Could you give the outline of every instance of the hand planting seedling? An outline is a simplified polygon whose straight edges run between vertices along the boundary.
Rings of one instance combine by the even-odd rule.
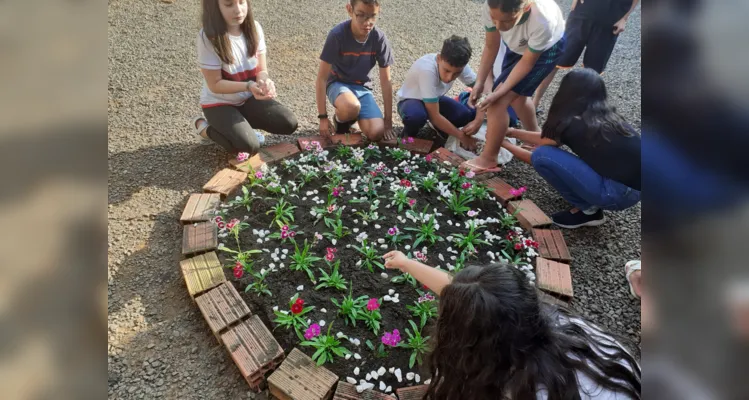
[[[409,368],[413,368],[414,364],[422,365],[422,356],[429,351],[428,344],[429,336],[423,338],[420,331],[412,320],[409,320],[409,323],[414,331],[412,331],[406,328],[406,333],[408,337],[405,341],[400,343],[398,347],[409,349],[412,351],[409,361]]]
[[[278,200],[275,206],[270,209],[265,215],[273,214],[273,218],[269,226],[271,226],[275,223],[280,227],[286,225],[290,225],[294,220],[294,211],[297,207],[286,201],[286,200],[282,198]]]
[[[305,238],[304,247],[300,250],[298,245],[294,242],[295,252],[291,257],[291,261],[289,268],[294,271],[302,271],[306,272],[312,283],[316,283],[316,281],[312,268],[315,263],[322,260],[322,258],[314,256],[310,253],[310,245]]]
[[[366,305],[367,296],[364,295],[360,296],[355,299],[352,296],[352,292],[353,288],[351,288],[349,294],[349,295],[343,297],[342,301],[340,303],[334,298],[329,299],[338,309],[338,315],[344,316],[344,322],[348,325],[349,321],[354,326],[356,326],[356,322],[360,313],[362,313]]]
[[[304,306],[304,300],[300,298],[297,292],[290,300],[289,305],[290,311],[284,311],[278,310],[273,312],[277,317],[272,321],[278,325],[276,327],[285,327],[287,330],[293,328],[299,337],[302,338],[302,331],[308,327],[308,323],[303,316],[316,308],[313,306]]]
[[[272,296],[272,292],[268,288],[267,284],[265,283],[265,279],[269,271],[264,269],[261,273],[253,273],[254,281],[245,288],[245,292],[251,291],[255,292],[259,296],[265,295]]]
[[[332,322],[328,327],[328,331],[326,335],[320,335],[320,324],[313,324],[305,331],[304,338],[307,339],[299,344],[305,346],[309,346],[317,349],[311,358],[319,366],[329,362],[333,363],[335,356],[344,357],[351,352],[342,346],[340,341],[334,336],[329,334],[333,324]]]
[[[380,322],[382,318],[381,314],[379,310],[380,306],[379,300],[374,298],[370,298],[366,305],[366,309],[359,313],[359,319],[364,321],[368,328],[373,331],[374,334],[378,334],[380,327]]]
[[[380,262],[381,256],[377,252],[374,247],[368,244],[366,240],[362,240],[362,247],[359,247],[352,245],[352,247],[361,254],[361,266],[367,268],[370,272],[374,272],[374,266],[384,270],[385,269],[384,265]]]

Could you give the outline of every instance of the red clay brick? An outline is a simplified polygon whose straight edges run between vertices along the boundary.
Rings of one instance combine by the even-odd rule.
[[[358,147],[364,145],[364,139],[361,134],[358,133],[354,134],[347,134],[349,135],[342,134],[338,134],[331,136],[331,142],[335,145],[341,144],[354,147]]]
[[[345,381],[338,382],[336,391],[332,400],[396,400],[396,398],[390,395],[384,394],[374,390],[366,390],[361,393],[357,393],[356,386]]]
[[[286,359],[281,365],[268,379],[269,389],[271,394],[281,400],[326,400],[332,397],[334,387],[339,378],[334,374],[322,366],[317,366],[312,359],[295,347],[288,355]]]
[[[572,298],[574,294],[572,286],[571,272],[569,265],[545,259],[541,257],[536,257],[536,275],[537,287],[548,292],[568,298]]]
[[[572,260],[569,251],[562,234],[560,230],[540,229],[532,229],[532,237],[539,243],[539,247],[538,251],[540,256],[549,259],[568,263]]]
[[[503,180],[497,177],[492,177],[494,178],[487,179],[484,183],[491,189],[494,196],[502,202],[502,204],[506,204],[510,200],[514,199],[516,197],[512,195],[511,196],[510,191],[515,189]]]
[[[225,168],[212,177],[203,187],[204,192],[219,193],[223,199],[231,194],[240,187],[247,177],[246,173],[226,168]]]
[[[235,168],[241,171],[246,172],[257,170],[265,164],[273,164],[281,160],[294,155],[300,152],[297,144],[284,142],[274,145],[260,148],[259,152],[248,160],[240,163],[234,157],[230,158],[229,163]]]
[[[455,167],[457,167],[465,161],[463,158],[451,152],[444,148],[439,148],[430,154],[441,163],[447,161]]]
[[[403,388],[397,389],[396,392],[399,400],[422,400],[427,391],[429,385],[420,385],[418,386],[414,386]]]
[[[507,207],[510,213],[513,213],[518,210],[516,217],[523,228],[530,230],[535,227],[550,225],[553,221],[530,200],[520,200],[518,201],[509,201]]]
[[[212,213],[220,202],[220,195],[216,193],[203,193],[199,194],[191,194],[180,218],[181,222],[186,223],[206,221],[210,220],[216,214]]]
[[[258,316],[254,315],[250,318],[231,328],[225,333],[221,335],[221,339],[241,373],[252,389],[257,391],[264,387],[264,377],[266,373],[274,368],[283,360],[284,354],[283,350],[266,326],[262,322]]]
[[[315,135],[317,136],[311,136],[300,138],[298,140],[298,145],[301,151],[305,151],[306,144],[310,142],[315,141],[319,142],[322,147],[325,148],[333,146],[333,144],[329,136]]]
[[[216,249],[218,244],[217,232],[217,228],[215,224],[211,222],[200,222],[198,223],[190,224],[183,226],[183,233],[182,254],[185,255],[200,253]]]
[[[229,282],[225,282],[195,298],[197,305],[214,335],[220,340],[220,334],[233,325],[251,315],[251,311],[232,284]]]
[[[186,259],[180,262],[180,267],[190,296],[194,298],[195,296],[208,290],[226,281],[225,275],[217,255],[215,252],[211,252]]]
[[[537,290],[537,292],[538,296],[541,301],[549,304],[553,304],[561,306],[569,307],[569,303],[552,295],[542,291],[543,290]]]

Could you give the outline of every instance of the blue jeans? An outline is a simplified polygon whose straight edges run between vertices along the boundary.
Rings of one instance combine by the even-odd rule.
[[[428,115],[425,104],[422,100],[412,99],[405,99],[398,103],[398,111],[404,125],[403,137],[415,136],[418,132],[426,123],[428,119]],[[453,99],[442,95],[439,99],[439,106],[440,114],[453,124],[457,128],[463,127],[472,121],[476,116],[476,110],[469,107]]]
[[[331,83],[330,84],[327,89],[327,96],[331,104],[335,106],[335,102],[338,96],[345,92],[352,92],[360,102],[360,111],[357,120],[373,119],[377,118],[382,119],[383,115],[377,104],[372,91],[361,85],[345,83],[336,81]]]
[[[531,156],[531,162],[535,170],[571,204],[581,210],[588,210],[595,207],[607,210],[621,210],[631,207],[640,201],[640,192],[611,179],[603,177],[596,172],[580,158],[573,154],[553,146],[541,146],[534,150]]]

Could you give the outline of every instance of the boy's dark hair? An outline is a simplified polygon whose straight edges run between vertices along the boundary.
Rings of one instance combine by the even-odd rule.
[[[484,266],[468,266],[455,275],[451,283],[444,288],[440,296],[438,320],[433,332],[429,364],[432,380],[424,399],[429,400],[450,400],[454,399],[493,400],[498,398],[521,399],[536,399],[539,388],[547,389],[549,400],[581,399],[580,393],[588,389],[580,387],[576,374],[581,371],[600,387],[621,394],[630,399],[640,399],[641,371],[634,357],[613,341],[613,336],[592,324],[584,322],[566,309],[548,305],[539,301],[535,288],[520,270],[505,264]]]
[[[443,42],[443,46],[440,53],[442,59],[449,63],[452,66],[461,68],[467,65],[472,55],[472,49],[468,40],[468,38],[453,35]]]
[[[520,10],[527,4],[528,0],[487,0],[488,5],[490,8],[497,9],[497,8],[506,13],[515,12]]]
[[[357,3],[363,3],[369,5],[380,6],[380,1],[378,0],[350,0],[350,3],[353,8]]]

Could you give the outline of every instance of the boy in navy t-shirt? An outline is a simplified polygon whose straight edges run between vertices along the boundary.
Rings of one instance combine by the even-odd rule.
[[[321,135],[327,135],[331,133],[330,121],[326,111],[326,96],[336,110],[333,120],[335,133],[349,133],[354,123],[358,122],[363,134],[371,141],[394,138],[392,131],[392,97],[393,93],[389,67],[394,63],[391,45],[383,32],[374,26],[379,13],[379,0],[350,0],[346,7],[351,19],[335,26],[329,33],[320,56],[320,65],[316,85],[316,100],[319,116]],[[376,63],[380,69],[380,80],[384,105],[384,117],[374,98],[369,74]]]

